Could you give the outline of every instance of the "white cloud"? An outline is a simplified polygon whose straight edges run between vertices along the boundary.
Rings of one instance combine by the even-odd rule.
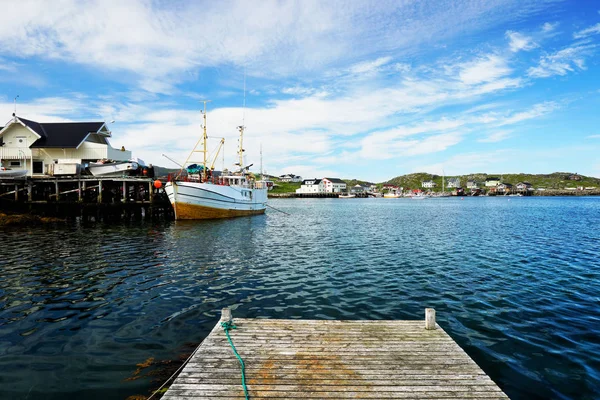
[[[371,61],[367,61],[355,64],[349,68],[350,73],[355,74],[370,74],[379,71],[380,67],[384,66],[384,65],[389,63],[393,59],[390,57],[381,57]]]
[[[597,23],[597,24],[587,28],[574,33],[573,36],[576,39],[581,39],[592,35],[599,34],[600,34],[600,23]]]
[[[554,53],[547,55],[541,57],[538,66],[529,68],[527,72],[528,76],[535,78],[542,78],[556,75],[563,76],[570,72],[574,72],[578,69],[581,70],[585,69],[585,58],[592,52],[596,45],[588,44],[577,44],[563,49]]]
[[[306,74],[364,59],[387,52],[412,53],[427,48],[429,44],[499,25],[506,21],[543,8],[546,2],[523,3],[516,0],[495,0],[461,3],[448,0],[421,1],[417,3],[392,1],[362,2],[340,2],[280,1],[250,2],[242,0],[215,2],[154,2],[142,0],[94,0],[86,1],[64,0],[54,4],[39,0],[13,2],[10,12],[0,14],[0,45],[3,55],[24,59],[34,57],[84,65],[124,82],[136,82],[142,89],[162,93],[172,93],[173,85],[197,77],[204,67],[248,66],[248,73],[267,77]]]
[[[600,139],[600,134],[596,135],[592,135],[586,137],[589,139]]]
[[[552,23],[547,22],[543,24],[542,28],[542,32],[547,33],[554,31],[559,24],[558,22]]]
[[[510,74],[513,71],[508,67],[506,59],[498,55],[490,54],[470,62],[465,63],[459,66],[459,79],[464,83],[468,85],[479,84],[486,82],[490,82],[497,81],[498,79]]]
[[[492,133],[486,137],[481,139],[478,139],[478,142],[487,143],[495,143],[508,139],[511,135],[511,131],[498,131]]]
[[[546,102],[542,103],[536,104],[528,110],[520,112],[515,113],[500,120],[493,125],[495,126],[504,126],[513,124],[540,117],[550,113],[556,109],[561,108],[559,104],[555,102]]]
[[[509,40],[509,47],[512,52],[517,52],[522,50],[525,51],[529,51],[539,46],[534,42],[532,38],[524,35],[518,32],[511,31],[507,31],[505,35]]]

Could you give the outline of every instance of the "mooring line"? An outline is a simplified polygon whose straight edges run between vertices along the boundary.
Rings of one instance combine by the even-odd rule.
[[[264,204],[268,207],[274,210],[282,213],[286,215],[292,215],[284,211],[278,209],[267,204]]]

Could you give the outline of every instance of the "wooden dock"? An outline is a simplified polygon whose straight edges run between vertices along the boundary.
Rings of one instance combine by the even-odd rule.
[[[232,341],[245,364],[245,375],[250,399],[288,399],[301,398],[324,399],[508,399],[499,388],[455,342],[435,322],[435,310],[426,309],[426,321],[364,321],[236,319],[232,322],[238,328],[230,331]],[[203,398],[232,399],[244,399],[240,365],[228,342],[222,326],[219,322],[198,348],[191,359],[163,397],[170,400]],[[229,309],[224,309],[221,321],[229,320],[231,316]]]
[[[72,177],[28,177],[24,179],[0,179],[0,211],[9,211],[26,213],[30,212],[47,216],[68,217],[80,217],[86,220],[117,220],[140,219],[144,217],[154,218],[174,219],[173,210],[163,187],[155,188],[155,179],[143,177],[96,177],[83,175]]]

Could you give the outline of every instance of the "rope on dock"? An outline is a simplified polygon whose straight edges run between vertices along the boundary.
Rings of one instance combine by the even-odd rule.
[[[235,325],[234,325],[229,321],[221,322],[221,326],[222,326],[225,332],[228,341],[235,355],[239,361],[241,366],[241,375],[242,385],[244,392],[246,400],[249,400],[248,392],[245,380],[245,365],[242,359],[238,353],[231,339],[229,334],[229,330],[233,329],[237,329]]]

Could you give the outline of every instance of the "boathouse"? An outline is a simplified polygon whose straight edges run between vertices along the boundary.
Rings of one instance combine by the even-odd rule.
[[[48,167],[53,164],[58,164],[66,160],[71,164],[78,164],[101,159],[111,159],[119,161],[125,161],[131,159],[131,151],[127,151],[123,148],[119,150],[112,147],[108,140],[112,135],[105,122],[75,122],[41,123],[16,116],[11,119],[0,131],[0,166],[5,168],[27,170],[27,176],[42,176],[51,174],[52,169]]]

